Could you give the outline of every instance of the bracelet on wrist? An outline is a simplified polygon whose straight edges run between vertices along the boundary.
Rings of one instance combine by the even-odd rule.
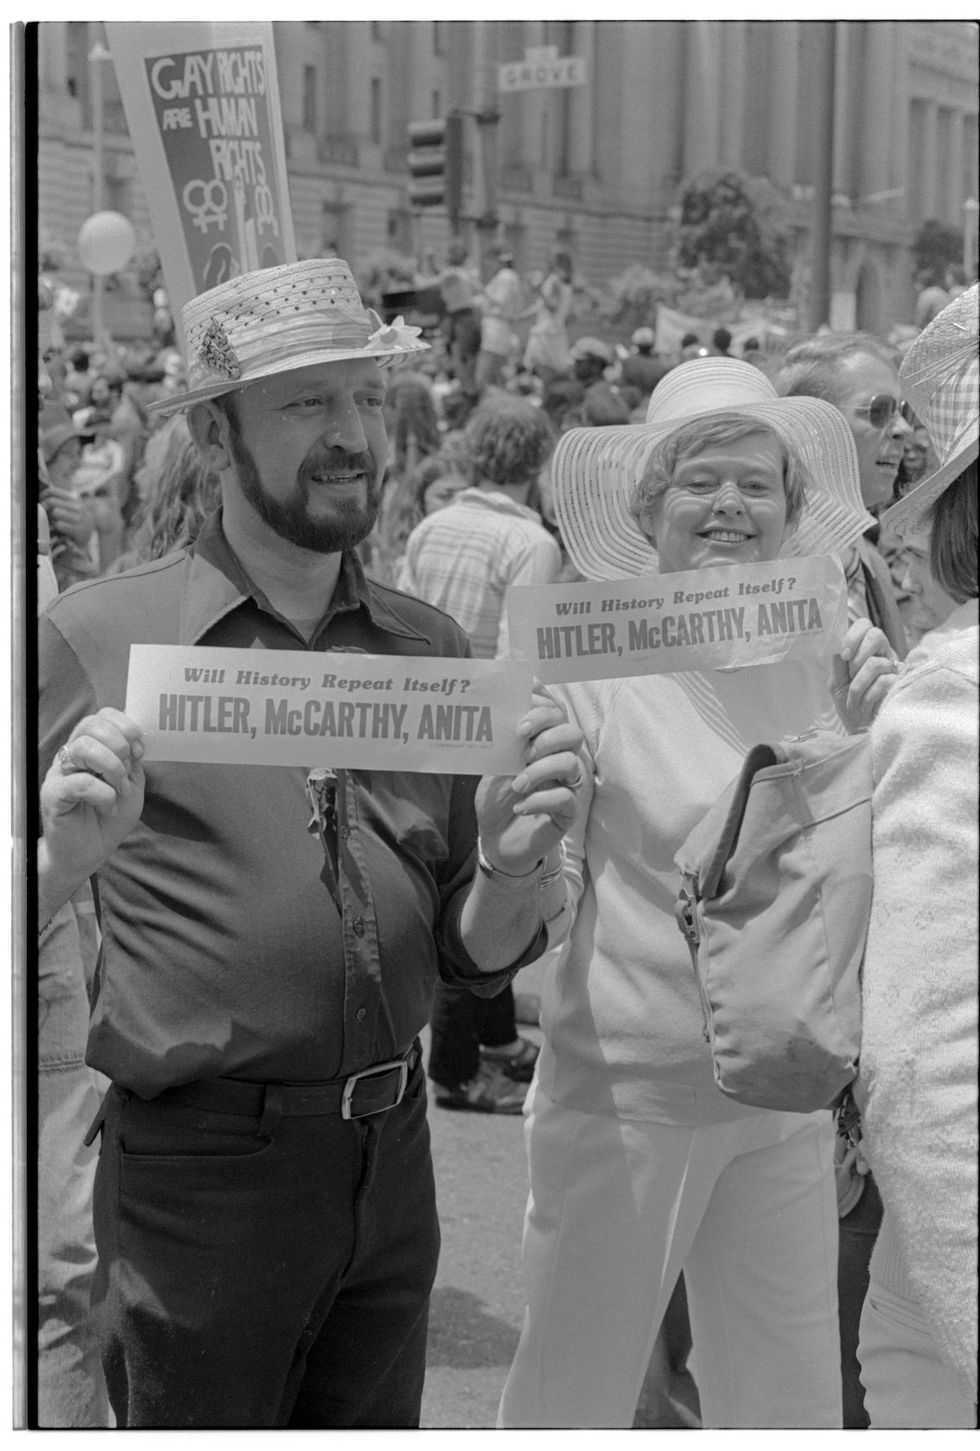
[[[477,838],[477,865],[481,872],[490,879],[527,880],[539,873],[544,865],[544,857],[529,871],[524,873],[508,873],[496,866],[486,857],[481,840]]]
[[[558,863],[554,868],[544,871],[540,877],[539,886],[545,888],[563,876],[566,863],[566,851],[564,839],[558,845]]]

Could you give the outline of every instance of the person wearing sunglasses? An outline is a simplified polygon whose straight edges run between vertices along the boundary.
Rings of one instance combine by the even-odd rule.
[[[868,333],[828,334],[807,338],[788,351],[773,382],[782,396],[815,396],[834,404],[847,418],[856,443],[862,499],[870,512],[876,513],[891,503],[906,441],[910,434],[912,411],[902,397],[898,374],[899,355],[888,345]],[[907,643],[888,567],[868,534],[858,541],[846,563],[851,619],[866,616],[882,629],[901,659],[907,652]]]

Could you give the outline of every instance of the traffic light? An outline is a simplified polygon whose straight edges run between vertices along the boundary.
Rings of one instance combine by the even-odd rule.
[[[408,159],[409,180],[408,193],[412,207],[445,206],[453,228],[459,222],[462,200],[463,142],[463,118],[460,112],[452,112],[444,118],[410,123],[408,129],[410,148]]]

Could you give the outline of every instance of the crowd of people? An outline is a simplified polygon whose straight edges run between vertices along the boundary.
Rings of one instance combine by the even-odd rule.
[[[577,333],[574,259],[561,248],[532,283],[500,245],[481,276],[460,240],[416,281],[441,291],[445,318],[431,338],[365,308],[348,265],[334,256],[241,275],[186,304],[185,357],[58,342],[41,288],[37,465],[41,814],[39,857],[38,1423],[44,1427],[417,1426],[438,1235],[425,1119],[429,1079],[436,1110],[524,1116],[529,1188],[522,1257],[527,1313],[498,1413],[500,1427],[630,1427],[649,1367],[695,1373],[701,1425],[728,1427],[963,1427],[976,1417],[977,286],[948,292],[904,352],[870,333],[822,333],[736,349],[723,325],[658,354],[653,318],[626,341]],[[716,568],[819,553],[839,556],[847,585],[848,627],[835,659],[536,686],[520,728],[526,762],[516,778],[144,762],[141,731],[124,712],[131,643],[509,659],[506,593],[513,588]],[[875,895],[865,972],[865,1046],[857,1089],[864,1133],[841,1138],[828,1111],[804,1115],[733,1106],[714,1086],[694,978],[674,916],[676,850],[755,745],[815,730],[871,733],[875,767]],[[513,979],[530,962],[545,973],[536,1033],[521,1033]],[[291,330],[287,357],[266,324],[273,306]]]

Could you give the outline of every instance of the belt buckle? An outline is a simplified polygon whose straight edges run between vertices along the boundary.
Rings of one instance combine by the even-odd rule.
[[[407,1085],[409,1070],[407,1058],[375,1065],[348,1078],[344,1086],[341,1103],[341,1118],[347,1120],[369,1116],[375,1113],[386,1111],[401,1102]],[[352,1099],[358,1082],[363,1079],[380,1076],[394,1069],[399,1070],[399,1079],[397,1095],[390,1104],[355,1115],[352,1111]]]

